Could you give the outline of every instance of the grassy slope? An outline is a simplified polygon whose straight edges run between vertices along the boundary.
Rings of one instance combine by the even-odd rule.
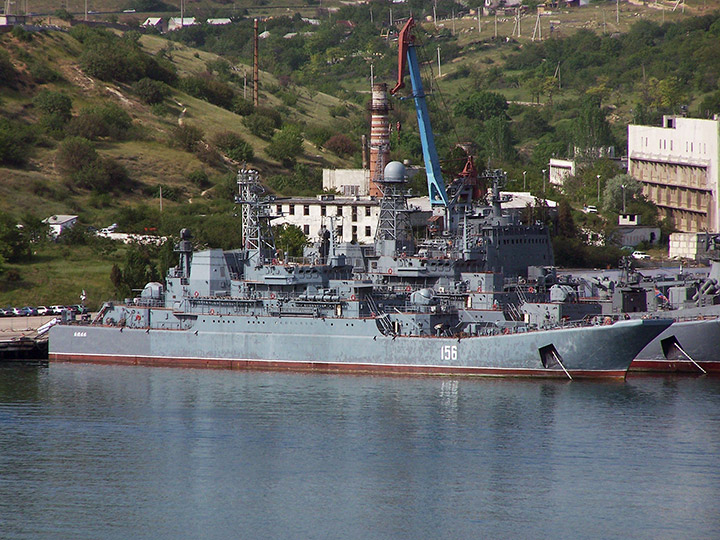
[[[128,169],[131,178],[140,184],[140,188],[119,198],[113,197],[110,208],[95,207],[90,193],[69,188],[54,168],[55,141],[48,140],[47,144],[35,149],[25,170],[0,166],[0,210],[20,216],[28,212],[40,217],[63,213],[79,214],[82,220],[99,228],[110,224],[110,213],[120,206],[148,202],[147,194],[154,185],[163,184],[179,188],[185,196],[177,202],[166,201],[167,206],[187,204],[202,197],[200,188],[188,182],[187,174],[198,169],[206,169],[211,178],[233,171],[232,166],[212,171],[194,155],[168,145],[172,128],[177,125],[180,111],[185,109],[182,121],[202,127],[209,141],[217,132],[229,130],[239,133],[254,147],[256,158],[251,164],[265,174],[280,173],[283,169],[263,152],[267,142],[250,135],[239,116],[175,90],[168,100],[170,116],[157,117],[125,87],[92,79],[83,74],[77,64],[79,45],[65,33],[35,35],[30,43],[20,43],[8,34],[0,37],[0,42],[22,69],[25,63],[19,59],[29,56],[44,59],[66,80],[45,86],[67,93],[72,99],[75,113],[84,106],[111,100],[125,108],[134,120],[136,138],[125,141],[110,141],[97,143],[99,153],[116,158]],[[123,247],[112,253],[98,253],[86,247],[69,248],[52,244],[41,248],[30,264],[7,265],[21,276],[21,281],[0,280],[0,305],[27,305],[77,302],[80,289],[85,288],[92,305],[113,294],[108,275],[112,264],[122,260]],[[298,89],[299,102],[287,120],[314,125],[325,125],[329,116],[328,109],[340,103],[338,99],[327,95]],[[33,122],[38,119],[29,104],[38,89],[29,79],[17,90],[0,90],[1,114]],[[173,60],[182,75],[204,71],[206,62],[217,57],[174,44]],[[306,141],[305,146],[306,155],[298,160],[318,166],[342,166],[342,160]],[[156,36],[144,36],[141,41],[150,53],[166,46],[166,40]],[[261,92],[261,104],[272,107],[281,104],[274,96]],[[261,72],[261,86],[277,82],[270,75]]]

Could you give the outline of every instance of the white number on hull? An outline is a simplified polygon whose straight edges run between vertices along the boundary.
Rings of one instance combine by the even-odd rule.
[[[441,360],[446,361],[453,361],[457,360],[458,356],[457,345],[444,345],[441,349]]]

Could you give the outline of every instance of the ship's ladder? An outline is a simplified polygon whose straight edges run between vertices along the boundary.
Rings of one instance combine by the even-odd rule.
[[[367,295],[366,299],[371,310],[376,316],[376,323],[379,329],[384,335],[393,334],[394,330],[391,322],[387,313],[383,312],[380,312],[379,308],[372,295]]]

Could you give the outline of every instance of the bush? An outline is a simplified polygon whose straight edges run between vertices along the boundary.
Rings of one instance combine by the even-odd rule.
[[[13,165],[19,166],[25,164],[27,160],[27,156],[30,146],[29,141],[31,140],[27,134],[28,130],[23,126],[0,117],[0,164]]]
[[[14,88],[17,81],[18,74],[12,62],[8,53],[4,49],[0,49],[0,86]]]
[[[258,113],[254,113],[243,118],[242,122],[252,134],[263,139],[269,139],[275,130],[274,122],[268,117]]]
[[[209,183],[209,179],[207,173],[202,169],[198,169],[188,174],[187,179],[192,183],[201,188],[206,187]]]
[[[125,190],[129,189],[129,178],[126,169],[116,161],[111,158],[105,157],[100,157],[73,174],[72,179],[77,187],[104,192],[116,190]]]
[[[101,137],[111,137],[115,139],[123,139],[132,125],[132,120],[126,111],[114,103],[108,103],[103,105],[84,108],[78,115],[71,120],[66,131],[71,135],[83,137],[92,140]]]
[[[133,84],[133,90],[144,103],[151,105],[161,103],[170,93],[169,88],[164,83],[145,77]]]
[[[253,148],[237,134],[233,132],[228,131],[216,134],[214,141],[215,145],[225,153],[230,158],[238,162],[249,161],[253,159],[254,155]]]
[[[174,128],[172,133],[174,142],[185,150],[191,152],[196,149],[198,144],[202,139],[204,135],[203,130],[190,124],[183,124]]]
[[[55,160],[56,166],[61,173],[66,176],[70,176],[80,171],[87,165],[97,160],[98,155],[90,141],[81,137],[68,137],[61,142],[57,151]]]
[[[248,116],[254,112],[254,106],[252,102],[241,97],[237,96],[233,99],[231,107],[231,111],[235,113],[242,116]]]

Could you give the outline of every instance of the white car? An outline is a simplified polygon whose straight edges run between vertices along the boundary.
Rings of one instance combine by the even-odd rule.
[[[39,306],[35,309],[37,310],[37,314],[43,316],[50,314],[51,314],[51,311],[48,307],[44,306]]]
[[[648,254],[642,251],[634,251],[632,254],[632,258],[640,260],[645,259],[649,259],[650,257]]]

